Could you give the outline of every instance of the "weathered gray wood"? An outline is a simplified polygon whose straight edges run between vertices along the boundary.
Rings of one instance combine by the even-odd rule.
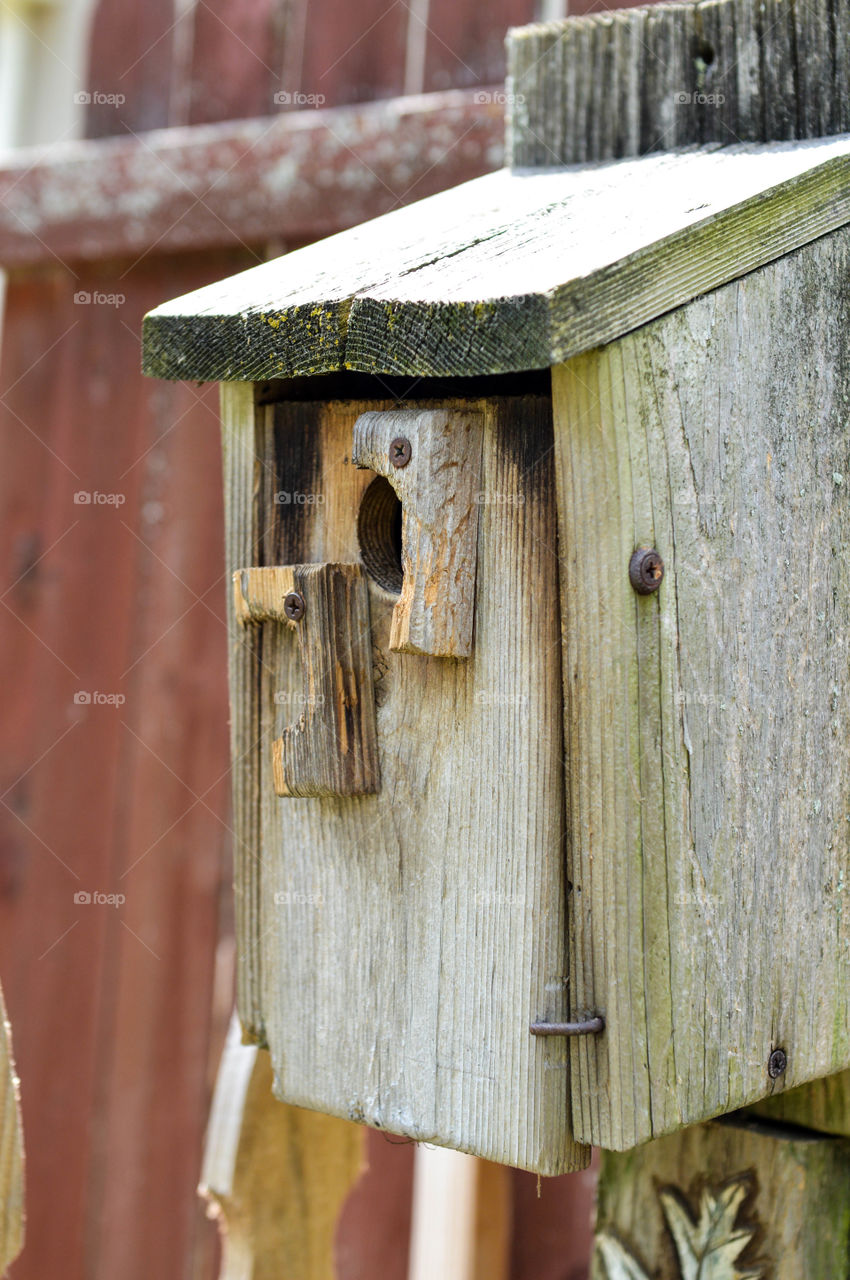
[[[711,1125],[695,1127],[625,1154],[603,1154],[599,1191],[593,1280],[782,1280],[838,1280],[850,1271],[850,1144],[828,1139],[791,1137],[778,1131]]]
[[[473,375],[543,368],[614,338],[705,291],[737,277],[845,223],[850,217],[850,142],[845,139],[759,147],[753,145],[626,160],[590,169],[490,175],[166,304],[145,318],[145,372],[171,378],[254,380],[348,369],[403,375]]]
[[[402,590],[393,610],[389,647],[393,651],[452,657],[467,657],[472,651],[483,430],[482,415],[462,410],[403,410],[364,414],[355,425],[353,462],[385,476],[402,502]],[[404,466],[393,465],[392,445],[394,440],[408,440],[411,457]]]
[[[234,606],[238,622],[243,626],[274,622],[296,634],[303,670],[302,688],[293,701],[298,716],[272,744],[275,790],[280,797],[367,794],[378,790],[380,781],[373,692],[369,600],[364,571],[358,563],[246,568],[234,573]],[[287,597],[296,597],[304,613],[295,621],[286,614]]]
[[[850,919],[844,902],[850,867],[847,785],[850,768],[850,677],[845,650],[850,624],[850,456],[847,439],[850,232],[844,229],[601,350],[568,362],[553,373],[559,496],[573,951],[570,1013],[604,1013],[605,1033],[573,1042],[573,1107],[577,1135],[605,1147],[622,1148],[850,1065]],[[628,583],[629,556],[638,545],[657,546],[667,569],[657,594],[637,597]],[[768,1058],[777,1046],[787,1052],[787,1071],[776,1080],[767,1073]]]
[[[252,752],[272,752],[269,724],[261,725],[259,688],[255,668],[262,659],[259,639],[254,649],[245,645],[243,632],[232,606],[232,574],[244,564],[256,558],[263,518],[254,500],[259,468],[254,439],[257,428],[254,387],[244,383],[222,384],[220,400],[225,520],[225,553],[227,589],[226,614],[228,624],[231,758],[235,769],[232,788],[233,804],[234,903],[237,944],[241,955],[248,948],[254,949],[250,962],[237,965],[237,1001],[245,1037],[263,1045],[265,1041],[262,1022],[261,979],[262,955],[257,951],[253,924],[259,913],[260,875],[260,798],[255,776],[239,769],[242,754],[249,748]]]
[[[843,1071],[830,1076],[814,1080],[807,1084],[779,1093],[756,1104],[749,1109],[750,1113],[769,1121],[794,1125],[817,1132],[850,1138],[850,1071]]]
[[[208,1201],[208,1215],[219,1220],[222,1230],[222,1264],[218,1280],[332,1280],[336,1280],[335,1233],[339,1211],[365,1165],[365,1132],[344,1121],[285,1106],[273,1098],[271,1064],[266,1050],[240,1044],[239,1023],[234,1018],[221,1059],[207,1133],[199,1193]]]
[[[695,4],[664,4],[612,13],[600,13],[515,29],[508,36],[508,163],[513,166],[546,166],[604,160],[703,143],[767,142],[820,137],[850,131],[850,96],[847,91],[850,8],[843,0],[806,0],[805,5],[786,0],[703,0]]]
[[[463,663],[390,651],[391,595],[370,585],[381,790],[376,796],[278,800],[267,746],[303,677],[291,641],[275,623],[247,630],[243,642],[254,655],[259,726],[245,716],[235,748],[236,811],[252,821],[258,796],[261,832],[251,863],[246,849],[236,875],[246,877],[240,914],[240,990],[261,1004],[248,1015],[262,1026],[271,1051],[278,1095],[284,1100],[549,1174],[585,1164],[588,1153],[571,1140],[566,1045],[529,1036],[530,1021],[562,1018],[566,1010],[566,911],[563,866],[564,814],[556,528],[549,400],[539,397],[409,405],[484,415],[474,652]],[[263,565],[350,560],[357,556],[357,511],[371,476],[351,463],[354,424],[363,411],[391,409],[389,402],[283,403],[246,411],[231,458],[258,457],[252,504],[231,502],[229,540],[239,562]],[[273,502],[281,490],[306,500]],[[240,664],[233,696],[243,696]],[[237,848],[249,844],[237,825]]]

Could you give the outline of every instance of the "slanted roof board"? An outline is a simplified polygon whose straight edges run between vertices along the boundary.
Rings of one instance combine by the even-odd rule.
[[[153,376],[199,380],[259,380],[344,370],[411,376],[471,376],[545,367],[615,338],[706,291],[753,270],[850,221],[850,136],[823,140],[701,148],[594,165],[488,175],[163,305],[145,318],[144,367]]]

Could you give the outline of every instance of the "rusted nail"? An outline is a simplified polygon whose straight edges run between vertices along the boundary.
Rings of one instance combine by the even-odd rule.
[[[638,594],[647,595],[657,590],[660,585],[664,575],[664,564],[658,552],[654,549],[638,548],[632,555],[629,565],[629,579],[632,587]]]
[[[283,603],[283,610],[285,615],[289,620],[294,622],[298,621],[303,617],[306,607],[305,601],[302,595],[298,591],[294,591],[287,594]]]
[[[785,1073],[787,1066],[787,1055],[783,1048],[776,1048],[770,1054],[767,1067],[768,1074],[772,1079],[776,1079]]]
[[[535,1022],[530,1024],[529,1030],[532,1035],[541,1036],[556,1036],[569,1037],[601,1033],[605,1027],[604,1017],[595,1016],[585,1020],[572,1022],[559,1023]]]
[[[410,462],[412,452],[410,442],[407,438],[401,437],[397,437],[390,443],[389,456],[392,465],[397,469],[405,467]]]

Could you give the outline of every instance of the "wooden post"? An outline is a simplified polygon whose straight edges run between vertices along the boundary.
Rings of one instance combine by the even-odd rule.
[[[775,1045],[827,1045],[844,1021],[839,964],[825,988],[813,972],[803,985],[776,997],[757,987],[772,984],[784,961],[779,951],[761,967],[737,967],[748,928],[781,946],[794,937],[795,961],[805,955],[805,926],[794,918],[795,852],[807,840],[825,868],[840,846],[819,822],[826,795],[807,801],[808,816],[787,807],[813,702],[793,676],[787,685],[765,650],[760,660],[745,657],[750,641],[770,647],[778,635],[790,656],[807,648],[795,637],[793,612],[771,619],[783,592],[773,592],[769,572],[754,572],[750,583],[757,612],[746,618],[748,552],[736,553],[752,535],[780,557],[783,451],[801,461],[814,431],[842,436],[846,377],[822,396],[807,381],[814,369],[846,370],[839,344],[828,357],[835,300],[825,281],[845,253],[845,235],[832,242],[829,267],[820,275],[813,245],[599,350],[575,357],[553,375],[561,541],[568,589],[562,593],[567,664],[584,672],[571,707],[567,689],[566,744],[587,731],[586,713],[599,736],[600,761],[632,753],[635,793],[612,782],[610,795],[595,794],[578,773],[568,783],[571,813],[601,833],[602,845],[635,850],[629,877],[614,893],[576,828],[569,876],[583,910],[576,909],[571,968],[575,1001],[606,1010],[607,1039],[579,1043],[573,1052],[574,1123],[578,1137],[619,1148],[665,1132],[669,1134],[622,1154],[603,1153],[593,1274],[594,1280],[795,1280],[846,1275],[850,1266],[850,1144],[822,1134],[849,1135],[850,1072],[782,1093],[791,1054],[774,1058]],[[607,14],[517,31],[508,42],[513,97],[509,157],[514,165],[570,164],[703,143],[811,138],[848,129],[846,96],[840,90],[850,44],[850,11],[825,0],[795,7],[783,0],[722,0]],[[771,712],[789,775],[775,753],[778,791],[747,788],[747,760],[773,751],[746,739],[759,721],[757,704],[737,701],[740,753],[724,734],[731,721],[712,709],[737,704],[729,686],[742,662],[763,661],[765,678],[794,692],[783,711],[781,692]],[[627,587],[619,594],[619,567],[632,547],[660,542],[675,550],[677,579],[666,592],[667,605],[636,605]],[[629,738],[639,719],[605,718],[612,694],[586,674],[590,651],[608,643],[630,669],[640,693],[641,742]],[[642,852],[653,847],[653,821],[711,848],[711,861],[684,867],[664,866]],[[696,630],[722,628],[725,666],[711,659],[712,681],[697,690]],[[801,556],[818,555],[817,528],[845,548],[842,501],[813,508],[813,544]],[[692,1119],[744,1104],[776,1073],[774,1097],[730,1123],[687,1126]],[[761,843],[759,884],[737,882],[735,907],[729,892],[748,839]],[[664,992],[693,978],[693,1017],[675,1017]],[[713,570],[726,552],[743,614],[725,598]],[[595,624],[594,603],[569,584],[591,581],[607,602],[604,635]],[[681,1063],[701,1054],[705,1086],[681,1090]],[[699,954],[688,918],[712,921],[713,947]],[[697,770],[697,786],[714,797],[712,814],[696,814],[687,799]],[[664,633],[677,635],[681,670],[668,670],[662,657]],[[797,337],[783,356],[781,330],[817,334],[804,360]],[[798,598],[816,613],[817,581],[807,581]],[[596,519],[587,518],[589,494],[609,494]],[[658,808],[646,803],[655,777],[666,796]],[[847,775],[842,756],[832,757],[840,789]],[[775,880],[771,848],[781,849],[782,876]],[[617,1081],[619,1106],[608,1105],[609,1081]],[[841,488],[844,473],[836,465],[833,485]],[[657,738],[644,731],[657,715]]]
[[[850,1264],[850,1144],[777,1128],[738,1128],[726,1123],[696,1126],[624,1154],[604,1155],[599,1189],[596,1246],[591,1280],[693,1280],[697,1277],[725,1280],[828,1280],[847,1275]]]

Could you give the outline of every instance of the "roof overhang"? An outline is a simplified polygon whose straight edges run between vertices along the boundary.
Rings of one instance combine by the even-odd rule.
[[[788,253],[850,221],[850,135],[813,141],[706,147],[597,164],[544,170],[502,171],[472,181],[162,305],[144,318],[144,372],[170,379],[252,381],[352,370],[376,374],[416,376],[474,376],[543,368],[611,340],[677,306]]]

